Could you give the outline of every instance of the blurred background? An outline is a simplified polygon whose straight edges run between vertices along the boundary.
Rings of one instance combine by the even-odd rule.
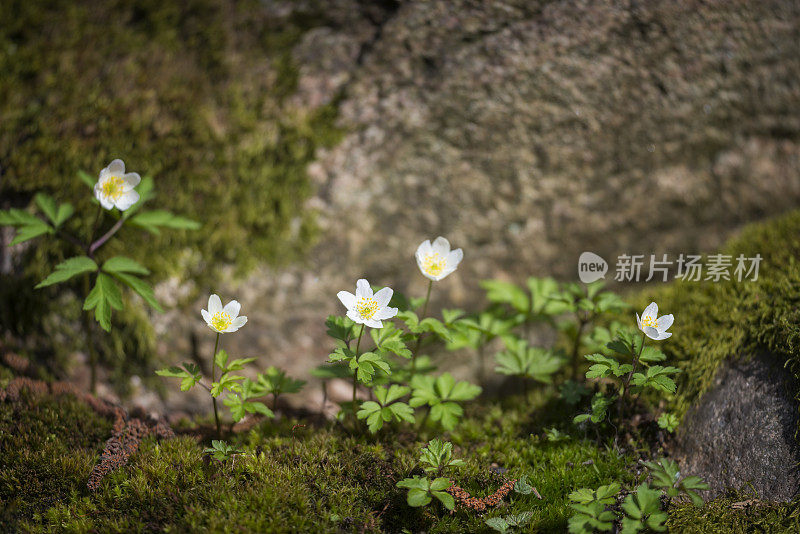
[[[153,368],[210,354],[214,338],[198,314],[211,291],[241,302],[250,322],[238,334],[224,336],[222,346],[237,357],[257,357],[260,366],[279,365],[301,379],[326,359],[332,345],[325,336],[324,317],[344,311],[335,296],[362,278],[419,297],[427,286],[412,257],[420,241],[442,235],[465,252],[459,271],[436,285],[431,306],[471,308],[483,303],[479,280],[491,277],[520,281],[532,275],[575,281],[578,254],[588,249],[612,261],[620,254],[709,253],[744,224],[800,206],[800,4],[791,0],[743,1],[397,1],[49,0],[3,0],[0,9],[0,208],[24,207],[41,190],[94,216],[79,169],[94,176],[114,158],[124,158],[129,170],[155,178],[156,205],[201,221],[201,231],[167,232],[156,238],[125,228],[114,252],[132,255],[154,271],[164,315],[131,306],[115,317],[115,334],[102,338],[105,389],[155,409],[193,410],[185,395],[169,394]],[[32,291],[62,254],[45,240],[33,246],[0,247],[0,334],[7,344],[41,364],[47,373],[81,382],[88,380],[77,327],[79,307],[70,291]],[[1,240],[8,245],[14,232],[5,228]]]

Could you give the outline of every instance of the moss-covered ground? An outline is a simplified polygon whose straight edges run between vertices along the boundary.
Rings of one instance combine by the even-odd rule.
[[[203,456],[206,445],[190,432],[162,442],[148,437],[128,465],[105,478],[96,494],[86,490],[86,481],[112,426],[74,398],[24,395],[20,401],[0,403],[0,529],[4,531],[47,532],[225,531],[230,532],[352,532],[373,531],[482,532],[486,517],[529,511],[534,514],[526,532],[564,532],[570,511],[565,498],[574,489],[619,481],[629,487],[641,479],[637,459],[662,453],[652,442],[629,442],[613,448],[609,434],[585,433],[569,423],[576,410],[559,399],[552,389],[539,389],[528,394],[472,403],[462,424],[452,433],[389,427],[374,437],[337,423],[318,424],[286,418],[261,422],[248,431],[227,437],[228,441],[243,449],[243,453],[223,464]],[[679,283],[634,295],[631,301],[656,299],[663,310],[676,314],[673,339],[662,347],[684,371],[674,405],[681,409],[696,399],[708,386],[720,361],[763,347],[787,358],[791,365],[798,361],[798,301],[800,274],[795,258],[800,254],[800,211],[770,222],[748,228],[724,248],[725,254],[763,255],[758,282],[705,284]],[[422,472],[417,462],[419,448],[431,437],[449,438],[466,465],[451,473],[454,481],[477,497],[489,495],[507,479],[527,475],[542,497],[510,493],[501,507],[482,514],[458,508],[452,515],[438,504],[421,509],[410,509],[396,481]],[[668,525],[673,532],[797,532],[800,528],[797,503],[781,504],[763,502],[744,492],[728,495],[699,508],[681,504],[670,506]],[[562,441],[547,441],[545,428],[555,427],[568,436]],[[2,383],[11,376],[4,370]]]

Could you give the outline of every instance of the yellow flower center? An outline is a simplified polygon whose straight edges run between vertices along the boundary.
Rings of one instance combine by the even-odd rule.
[[[432,276],[439,276],[446,267],[446,258],[442,257],[439,253],[432,253],[425,257],[422,262],[422,266],[424,271]]]
[[[100,188],[103,195],[114,200],[116,200],[122,195],[123,191],[124,182],[122,178],[117,176],[110,176],[101,184]]]
[[[377,301],[373,298],[362,298],[356,305],[356,310],[362,318],[366,319],[370,319],[374,316],[377,311],[379,307]]]
[[[232,319],[227,313],[223,312],[216,312],[212,317],[211,321],[211,325],[215,330],[219,331],[223,331],[229,327],[232,323]]]
[[[641,324],[643,328],[647,326],[658,329],[657,328],[657,324],[656,319],[652,317],[646,316],[647,317],[642,317],[641,322]]]

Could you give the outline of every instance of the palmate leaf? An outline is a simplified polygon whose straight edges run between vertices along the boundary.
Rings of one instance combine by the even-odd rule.
[[[49,275],[35,287],[37,289],[66,281],[79,274],[96,271],[98,268],[97,264],[87,256],[78,256],[66,260],[55,267],[55,271]]]

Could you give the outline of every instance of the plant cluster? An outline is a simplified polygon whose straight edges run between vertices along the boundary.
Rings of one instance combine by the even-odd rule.
[[[154,180],[149,177],[142,178],[136,172],[126,172],[123,160],[115,159],[101,171],[96,181],[84,172],[79,173],[79,177],[93,192],[92,202],[97,206],[93,223],[87,227],[71,224],[75,209],[70,203],[59,203],[49,195],[36,193],[33,203],[39,213],[18,209],[0,210],[0,226],[11,226],[17,230],[10,246],[18,245],[42,236],[48,236],[61,242],[66,259],[54,266],[53,271],[37,285],[36,289],[68,283],[83,299],[84,320],[82,324],[90,357],[91,379],[91,391],[96,391],[97,357],[91,315],[107,333],[111,328],[112,312],[122,310],[126,302],[122,290],[127,287],[157,311],[162,311],[151,286],[143,279],[151,272],[133,259],[123,256],[104,257],[103,248],[111,240],[118,237],[118,232],[127,224],[158,235],[161,228],[180,229],[197,229],[199,223],[164,210],[142,211],[142,207],[154,197]],[[113,223],[105,224],[109,217]]]
[[[663,458],[655,462],[643,462],[651,478],[651,483],[644,482],[628,493],[617,508],[622,485],[615,483],[601,486],[596,489],[582,488],[573,492],[568,496],[573,513],[568,522],[569,532],[576,534],[588,534],[599,531],[607,532],[612,530],[618,521],[623,534],[630,534],[641,531],[667,531],[665,524],[668,517],[666,510],[673,499],[688,499],[696,506],[702,506],[703,502],[696,491],[708,490],[709,486],[696,476],[681,477],[676,462]]]

